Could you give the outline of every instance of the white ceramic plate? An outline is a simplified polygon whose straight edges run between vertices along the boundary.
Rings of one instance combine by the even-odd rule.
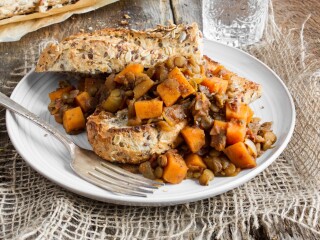
[[[265,121],[274,121],[273,129],[278,138],[275,148],[269,150],[258,159],[256,168],[242,171],[236,177],[217,177],[207,186],[200,186],[196,181],[186,180],[178,185],[166,185],[147,198],[131,197],[112,194],[85,181],[76,175],[69,166],[69,153],[60,142],[26,119],[8,112],[6,117],[7,129],[11,140],[16,149],[29,165],[41,174],[57,184],[75,193],[91,198],[111,203],[131,205],[170,205],[194,201],[218,195],[241,185],[253,178],[271,164],[283,151],[292,135],[295,122],[295,111],[292,98],[284,84],[274,72],[261,62],[242,51],[225,45],[210,41],[204,41],[204,50],[205,54],[242,76],[261,84],[263,88],[263,96],[251,105],[256,115],[260,117]],[[51,124],[64,131],[61,125],[57,124],[48,112],[47,107],[49,102],[48,93],[56,88],[59,80],[63,80],[63,75],[52,73],[35,73],[31,70],[18,84],[10,97]],[[90,148],[85,133],[71,137],[75,142],[83,147]]]

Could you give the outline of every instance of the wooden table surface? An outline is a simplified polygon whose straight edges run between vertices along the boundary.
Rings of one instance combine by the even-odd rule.
[[[39,51],[38,45],[41,41],[53,39],[61,40],[71,34],[79,32],[83,30],[87,31],[109,27],[116,27],[121,26],[124,14],[128,14],[131,18],[127,27],[141,29],[152,27],[159,23],[164,24],[169,20],[175,23],[188,22],[197,22],[201,27],[201,0],[122,0],[115,3],[90,13],[79,15],[75,15],[64,22],[50,26],[28,34],[19,41],[10,43],[0,43],[0,91],[10,94],[16,84],[26,72],[25,68],[29,69],[34,66]],[[307,42],[308,49],[320,57],[320,50],[319,46],[320,40],[320,0],[314,0],[303,1],[299,0],[273,0],[272,3],[275,15],[275,19],[280,28],[285,29],[300,28],[302,23],[306,20],[307,16],[311,14],[310,18],[305,25],[304,38]],[[250,233],[253,239],[292,239],[297,237],[307,239],[315,239],[314,235],[310,232],[302,229],[284,220],[284,221],[267,228],[263,224],[257,229],[251,229]],[[0,138],[10,140],[5,132],[1,132]],[[0,114],[4,114],[3,108],[0,108]]]

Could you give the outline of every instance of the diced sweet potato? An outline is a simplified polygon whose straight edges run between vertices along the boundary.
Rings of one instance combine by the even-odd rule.
[[[211,138],[210,146],[214,148],[218,151],[222,151],[225,148],[226,144],[226,132],[228,124],[227,122],[216,120],[214,120],[214,124],[210,132]]]
[[[205,86],[209,89],[210,93],[214,93],[223,94],[226,92],[228,85],[228,81],[217,77],[212,77],[210,78],[205,78],[201,83],[201,85]]]
[[[228,147],[224,150],[224,152],[233,164],[235,164],[235,166],[243,169],[247,168],[251,168],[256,167],[256,162],[254,157],[250,155],[248,150],[243,142],[239,142],[237,143],[232,145]]]
[[[63,88],[58,89],[55,91],[49,93],[49,97],[51,101],[53,101],[59,98],[61,98],[63,93],[67,93],[71,91],[73,88],[72,86],[68,86]]]
[[[186,176],[188,168],[185,162],[181,156],[179,154],[172,151],[168,151],[166,154],[167,160],[167,164],[165,168],[164,169],[162,179],[169,183],[176,184],[180,183]]]
[[[128,72],[130,72],[134,74],[134,75],[138,73],[142,73],[144,69],[143,65],[135,63],[130,63],[132,64],[127,65],[122,71],[115,76],[114,81],[119,83],[123,83],[123,79]]]
[[[162,115],[163,106],[163,102],[158,100],[147,100],[143,101],[139,101],[135,102],[135,106],[136,116],[140,119],[147,119],[159,117]]]
[[[75,97],[75,101],[77,105],[81,108],[83,112],[86,112],[90,110],[90,105],[87,103],[89,102],[91,97],[88,92],[84,92],[86,91],[82,92]]]
[[[232,76],[233,76],[236,74],[226,69],[222,69],[220,72],[220,74],[222,78],[222,79],[226,80],[230,80]]]
[[[152,81],[146,74],[144,80],[142,81],[135,86],[133,90],[134,94],[134,98],[137,99],[141,97],[148,92],[153,85],[154,85],[154,81]]]
[[[205,134],[204,130],[203,130],[198,127],[192,127],[188,126],[181,130],[181,133],[184,139],[192,152],[195,153],[199,151],[205,144]]]
[[[194,93],[195,91],[195,90],[192,86],[188,81],[180,70],[179,68],[175,67],[174,69],[170,71],[168,75],[168,79],[173,79],[177,81],[179,85],[179,90],[181,94],[182,97],[184,98]]]
[[[62,118],[60,113],[55,113],[57,114],[54,114],[55,121],[58,123],[62,124],[63,122],[63,118]]]
[[[142,73],[144,69],[143,65],[136,63],[132,63],[128,65],[127,65],[125,69],[121,71],[122,75],[124,73],[131,72],[135,74],[140,73]]]
[[[208,67],[208,71],[212,74],[214,75],[218,75],[223,68],[224,70],[224,66],[220,64],[217,62],[215,62],[211,60],[209,65],[206,67]]]
[[[173,79],[168,79],[166,80],[157,86],[157,92],[160,96],[161,98],[164,102],[167,107],[172,105],[178,100],[181,95],[180,91],[179,90],[179,86],[178,82]]]
[[[79,131],[84,129],[85,127],[85,120],[84,116],[80,107],[75,107],[77,108],[72,108],[65,111],[63,115],[63,125],[67,133],[71,134]]]
[[[200,84],[206,77],[202,76],[200,77],[194,77],[190,80],[192,81],[196,83],[196,84]]]
[[[157,127],[161,130],[159,131],[169,132],[167,131],[172,131],[173,127],[174,126],[172,126],[166,121],[160,121],[158,122],[157,123]]]
[[[226,119],[229,120],[234,119],[243,120],[247,121],[249,108],[246,104],[241,104],[238,106],[234,106],[228,103],[226,105]]]
[[[226,138],[227,136],[227,144],[234,144],[238,142],[243,142],[245,138],[246,132],[246,125],[244,121],[238,120],[231,120],[228,124]]]
[[[198,154],[192,153],[193,154],[189,154],[185,159],[186,164],[189,169],[193,171],[202,171],[208,167],[206,165],[200,156]]]
[[[200,73],[204,78],[206,75],[206,70],[205,65],[200,65]]]
[[[225,131],[227,129],[228,125],[228,123],[220,120],[214,120],[214,126],[216,129],[220,129],[220,131],[224,130]]]
[[[254,113],[252,109],[248,106],[247,105],[248,109],[247,118],[247,123],[250,123],[253,117]]]

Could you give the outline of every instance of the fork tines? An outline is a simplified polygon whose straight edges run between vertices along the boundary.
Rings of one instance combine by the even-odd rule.
[[[136,174],[131,173],[123,169],[108,162],[100,162],[100,166],[96,166],[93,171],[87,172],[92,178],[93,183],[98,186],[112,192],[120,194],[142,197],[146,197],[157,189],[165,184],[156,181],[150,180]]]

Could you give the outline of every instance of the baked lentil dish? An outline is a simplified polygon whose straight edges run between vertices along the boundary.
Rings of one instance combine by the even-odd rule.
[[[84,77],[79,80],[77,86],[73,86],[67,81],[60,82],[59,88],[49,94],[50,99],[49,110],[59,124],[63,124],[65,131],[69,134],[76,134],[82,131],[87,130],[88,139],[95,153],[105,159],[121,166],[131,172],[140,173],[145,177],[173,184],[177,184],[188,178],[198,179],[200,185],[208,185],[215,176],[224,177],[235,176],[243,169],[256,167],[256,158],[272,147],[276,140],[276,136],[271,129],[272,122],[263,122],[255,116],[249,104],[261,96],[262,90],[260,85],[238,76],[220,64],[205,56],[200,59],[191,55],[175,55],[156,63],[151,67],[146,67],[138,63],[129,63],[122,71],[94,77]]]

